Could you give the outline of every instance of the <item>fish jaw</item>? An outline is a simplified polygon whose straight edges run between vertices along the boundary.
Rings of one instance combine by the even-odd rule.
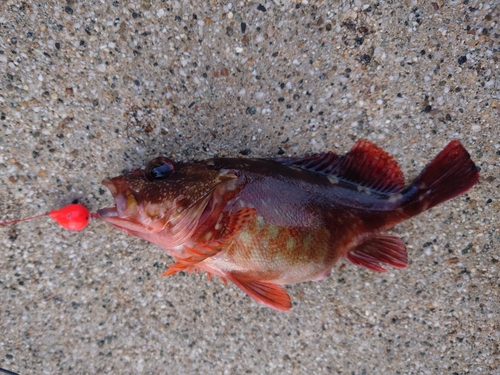
[[[115,202],[115,206],[101,209],[97,211],[99,218],[104,221],[127,233],[135,232],[134,234],[145,232],[157,232],[164,228],[164,223],[158,221],[154,222],[144,214],[144,206],[136,199],[131,190],[124,180],[119,178],[103,179],[102,183],[111,193]]]
[[[118,229],[130,234],[133,232],[141,232],[144,230],[144,226],[140,223],[131,218],[121,218],[118,214],[117,207],[107,207],[97,211],[98,217],[102,220],[112,225]]]

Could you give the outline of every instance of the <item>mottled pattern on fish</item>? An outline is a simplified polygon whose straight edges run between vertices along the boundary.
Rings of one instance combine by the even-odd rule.
[[[355,264],[380,272],[385,272],[384,264],[402,268],[408,266],[405,244],[397,237],[379,234],[395,225],[442,202],[464,193],[477,182],[479,174],[468,153],[458,141],[451,142],[406,189],[403,174],[393,158],[377,146],[366,140],[359,140],[347,155],[339,156],[331,152],[298,158],[257,159],[219,158],[179,164],[165,158],[154,159],[147,167],[103,182],[110,189],[117,206],[100,210],[98,216],[125,232],[143,238],[164,248],[176,261],[164,275],[171,275],[181,271],[202,270],[234,283],[257,301],[279,310],[288,310],[291,306],[290,298],[282,285],[311,280],[319,280],[329,275],[333,265],[343,256]]]

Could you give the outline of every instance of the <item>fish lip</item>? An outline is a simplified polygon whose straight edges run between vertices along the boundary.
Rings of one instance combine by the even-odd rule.
[[[114,207],[108,207],[97,210],[97,214],[99,218],[104,220],[112,218],[116,218],[119,217],[118,212],[116,206]]]
[[[105,179],[101,181],[102,186],[103,185],[109,190],[113,197],[118,194],[118,189],[114,182],[113,183],[112,179]]]
[[[115,179],[104,179],[102,183],[110,192],[115,202],[115,207],[109,207],[98,210],[97,213],[101,219],[105,220],[115,218],[122,218],[125,216],[129,216],[134,213],[137,204],[136,200],[132,197],[128,188],[125,183],[114,178]],[[131,204],[131,198],[134,204]]]

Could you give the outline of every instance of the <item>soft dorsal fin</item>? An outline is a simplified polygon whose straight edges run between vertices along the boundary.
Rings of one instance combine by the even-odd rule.
[[[318,153],[311,155],[299,158],[285,157],[273,159],[276,161],[284,165],[297,167],[320,173],[326,174],[330,174],[335,165],[335,161],[340,158],[338,155],[332,152],[326,152],[322,153]]]
[[[340,156],[332,152],[321,153],[299,158],[277,158],[276,161],[288,166],[293,166],[324,174],[330,175],[340,180],[347,181],[383,193],[396,193],[402,191],[404,187],[404,179],[403,174],[395,160],[386,152],[376,145],[369,141],[365,140],[358,140],[347,154]]]
[[[341,180],[346,180],[374,190],[383,193],[394,193],[402,191],[404,187],[404,179],[403,174],[399,166],[392,156],[370,141],[364,140],[357,141],[349,152],[339,158],[331,173]]]

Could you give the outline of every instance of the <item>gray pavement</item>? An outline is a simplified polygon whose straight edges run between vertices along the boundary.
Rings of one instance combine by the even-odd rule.
[[[268,157],[332,150],[344,154],[359,138],[371,139],[397,158],[408,182],[452,139],[460,139],[481,169],[481,180],[471,191],[396,227],[391,233],[403,238],[409,249],[410,267],[380,275],[341,261],[326,280],[288,286],[295,307],[288,314],[260,306],[232,285],[208,282],[204,274],[160,277],[170,259],[160,248],[121,233],[96,220],[84,232],[70,233],[46,218],[0,229],[0,367],[23,374],[500,374],[500,214],[500,161],[499,1],[312,1],[306,2],[130,1],[1,1],[0,8],[0,220],[21,218],[58,208],[76,199],[94,210],[112,204],[110,195],[100,184],[100,180],[140,166],[160,153],[181,161],[221,156]]]

